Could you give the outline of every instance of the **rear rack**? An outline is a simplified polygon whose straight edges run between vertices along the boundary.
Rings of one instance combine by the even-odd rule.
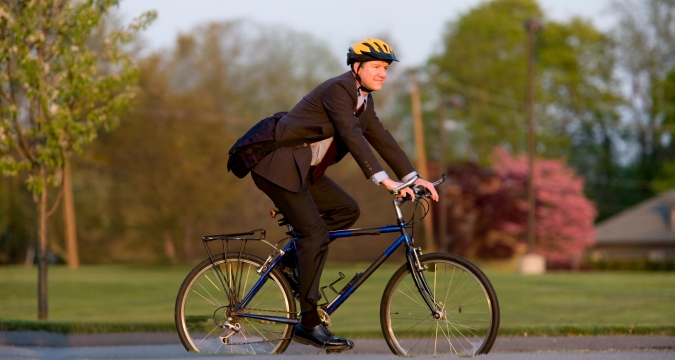
[[[218,279],[222,287],[231,299],[236,299],[237,295],[234,290],[225,285],[228,283],[227,278],[220,267],[216,266],[213,253],[209,245],[209,242],[216,241],[221,241],[222,247],[222,255],[226,262],[227,261],[228,255],[234,253],[234,257],[240,259],[242,255],[246,250],[246,245],[248,241],[261,241],[273,247],[274,247],[265,240],[266,236],[266,231],[261,228],[246,232],[203,236],[202,241]],[[232,253],[230,253],[230,241],[239,241],[239,248],[237,252],[236,245],[233,246]],[[256,233],[260,234],[256,237]]]
[[[214,255],[209,245],[209,242],[216,241],[220,241],[222,246],[222,252],[223,258],[227,261],[228,254],[233,255],[237,258],[241,259],[242,254],[246,252],[246,245],[248,241],[259,241],[273,248],[273,254],[268,257],[259,271],[264,271],[277,254],[282,255],[285,253],[280,246],[286,240],[292,239],[292,237],[288,236],[280,240],[274,245],[266,241],[266,231],[261,228],[246,232],[226,234],[202,236],[202,241],[211,262],[219,276],[223,288],[226,288],[223,279],[225,279],[224,275],[215,264]],[[239,249],[236,251],[236,244],[230,252],[230,241],[239,241]],[[254,234],[259,233],[257,237]]]
[[[263,228],[259,229],[252,230],[248,232],[227,234],[202,236],[202,241],[205,243],[216,240],[265,240],[266,236],[266,232]],[[253,235],[257,232],[261,232],[259,237],[241,237],[244,236],[248,236]]]

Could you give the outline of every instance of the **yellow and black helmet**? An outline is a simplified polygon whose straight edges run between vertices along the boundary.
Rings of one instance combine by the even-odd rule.
[[[352,45],[349,49],[347,56],[347,65],[351,65],[356,62],[364,62],[378,60],[385,61],[389,63],[393,61],[398,61],[390,46],[383,41],[375,38],[367,38]]]

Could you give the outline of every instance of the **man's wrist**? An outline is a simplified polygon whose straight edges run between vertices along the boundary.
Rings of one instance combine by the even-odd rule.
[[[379,184],[384,180],[389,178],[389,177],[385,171],[381,171],[371,176],[371,180],[377,185],[381,185]]]
[[[406,182],[412,179],[413,177],[422,178],[416,171],[414,171],[406,175],[401,178],[401,182],[405,183]]]

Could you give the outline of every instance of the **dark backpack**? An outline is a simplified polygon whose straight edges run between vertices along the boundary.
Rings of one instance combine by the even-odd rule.
[[[265,156],[278,148],[295,146],[309,142],[303,138],[275,142],[275,131],[276,123],[288,112],[279,112],[260,121],[235,143],[228,152],[229,157],[227,165],[227,169],[240,178],[244,178],[259,161]]]

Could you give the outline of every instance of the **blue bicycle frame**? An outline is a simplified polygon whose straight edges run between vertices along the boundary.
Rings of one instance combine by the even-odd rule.
[[[425,269],[419,263],[419,250],[414,248],[412,238],[407,232],[408,227],[400,212],[399,207],[406,200],[394,200],[398,215],[398,225],[389,225],[379,228],[341,230],[329,232],[331,241],[338,238],[400,232],[400,236],[363,272],[359,274],[344,288],[337,295],[328,305],[325,311],[329,315],[336,311],[356,290],[364,282],[390,257],[402,244],[406,246],[407,250],[406,254],[409,270],[413,277],[414,282],[434,317],[440,316],[441,307],[437,305],[422,273]],[[266,282],[272,269],[281,261],[283,253],[294,250],[296,238],[292,238],[280,254],[273,259],[261,274],[260,278],[253,286],[240,303],[235,308],[232,314],[239,317],[263,320],[289,324],[297,324],[300,319],[275,316],[271,316],[241,312],[249,303]]]

